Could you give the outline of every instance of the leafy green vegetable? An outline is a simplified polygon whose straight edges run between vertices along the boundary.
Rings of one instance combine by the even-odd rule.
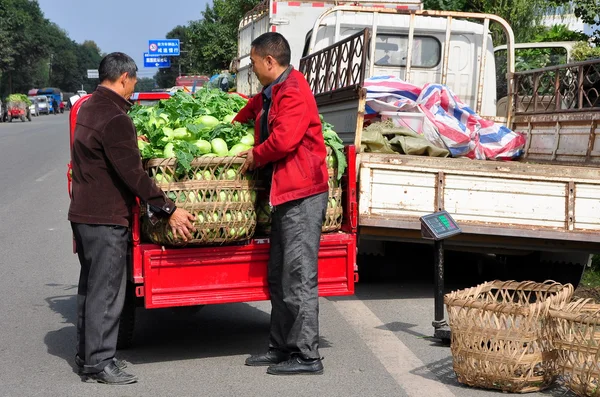
[[[218,89],[211,89],[204,87],[193,95],[182,92],[175,93],[171,98],[163,100],[152,106],[134,105],[129,112],[139,136],[145,137],[148,142],[139,141],[138,146],[142,159],[163,158],[177,158],[178,164],[176,172],[181,173],[189,171],[191,162],[194,157],[211,155],[228,156],[227,148],[239,143],[241,138],[249,134],[247,125],[224,123],[219,120],[231,118],[248,102],[238,95],[232,95],[225,93]],[[216,153],[209,142],[216,138],[222,139],[224,145],[218,145],[218,149],[224,149]]]
[[[211,141],[212,151],[219,156],[224,157],[228,155],[228,148],[226,142],[221,138],[216,138]]]
[[[23,103],[27,105],[29,107],[32,103],[28,97],[24,94],[12,94],[7,97],[6,103]]]
[[[322,115],[319,117],[321,118],[322,128],[324,138],[326,145],[331,148],[337,160],[338,171],[337,173],[338,181],[346,170],[347,164],[346,158],[344,152],[344,145],[341,139],[333,129],[333,125],[330,124],[324,121]]]

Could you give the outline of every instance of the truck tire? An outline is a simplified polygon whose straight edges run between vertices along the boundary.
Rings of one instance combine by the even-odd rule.
[[[495,277],[506,280],[527,281],[529,280],[539,282],[551,280],[564,284],[569,283],[576,289],[582,278],[587,262],[580,257],[581,255],[574,254],[570,258],[570,254],[534,252],[528,255],[520,256],[504,256],[501,261],[499,272]]]
[[[126,287],[125,303],[121,314],[117,342],[117,349],[126,349],[132,346],[135,326],[135,315],[137,304],[137,299],[135,293],[135,284],[128,281]]]

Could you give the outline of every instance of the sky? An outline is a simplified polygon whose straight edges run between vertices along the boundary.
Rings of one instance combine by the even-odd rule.
[[[166,34],[178,25],[187,25],[189,21],[201,19],[202,14],[210,0],[170,0],[166,2],[137,0],[37,0],[46,18],[55,23],[67,32],[69,37],[78,43],[82,43],[86,40],[94,40],[103,53],[118,51],[128,54],[135,60],[138,67],[138,78],[151,77],[156,73],[157,68],[144,68],[143,63],[143,53],[148,51],[148,40],[155,39],[164,39]]]

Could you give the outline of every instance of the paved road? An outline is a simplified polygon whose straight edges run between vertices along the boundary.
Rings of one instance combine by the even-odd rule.
[[[399,268],[382,264],[379,259],[371,258],[360,263],[366,274],[357,288],[356,296],[321,300],[321,342],[326,372],[322,377],[277,377],[266,375],[264,368],[244,367],[243,362],[247,355],[263,351],[266,346],[270,308],[267,302],[210,306],[195,313],[183,310],[140,311],[135,335],[136,347],[119,353],[132,364],[131,371],[139,376],[140,382],[134,385],[115,387],[81,382],[73,367],[75,336],[75,303],[78,263],[71,251],[71,236],[66,214],[68,203],[65,174],[68,155],[67,114],[55,116],[40,116],[27,123],[0,124],[0,241],[2,252],[0,259],[0,396],[239,396],[412,396],[480,396],[501,394],[459,386],[454,375],[449,348],[429,339],[433,312],[432,288],[428,259]],[[450,275],[456,288],[474,282],[452,266],[450,260]],[[564,395],[561,389],[531,395]]]

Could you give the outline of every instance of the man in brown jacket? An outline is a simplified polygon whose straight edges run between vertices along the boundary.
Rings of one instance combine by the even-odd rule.
[[[148,204],[153,215],[167,217],[174,236],[178,234],[185,240],[191,237],[193,215],[175,206],[156,185],[143,168],[137,144],[137,136],[135,128],[127,113],[132,104],[128,100],[135,88],[137,67],[133,59],[125,54],[116,52],[105,56],[99,66],[100,84],[90,99],[81,106],[77,119],[72,150],[73,184],[72,198],[68,217],[72,226],[81,268],[78,289],[78,302],[77,347],[76,362],[80,369],[80,373],[90,380],[110,384],[127,384],[137,382],[137,377],[121,370],[127,365],[124,361],[115,359],[119,320],[124,303],[126,279],[127,254],[129,247],[132,207],[137,197]]]

